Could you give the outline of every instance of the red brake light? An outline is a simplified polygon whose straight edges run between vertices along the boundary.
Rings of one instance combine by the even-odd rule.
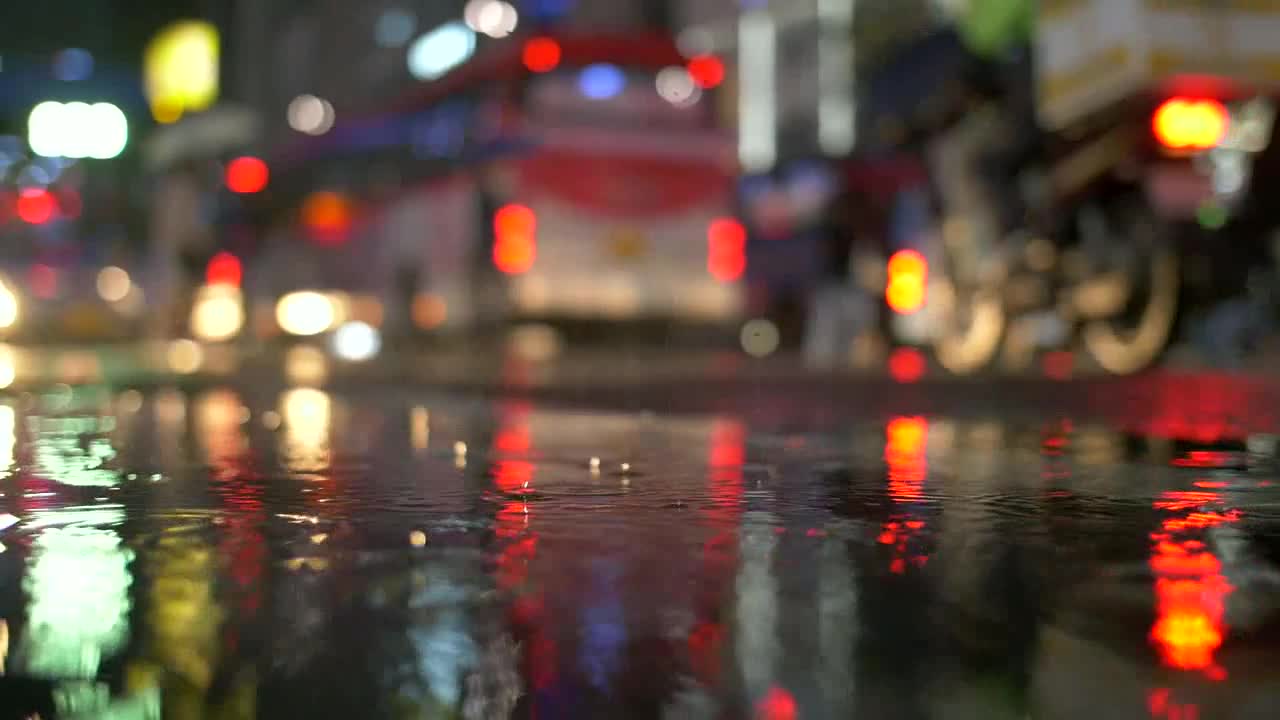
[[[532,72],[539,73],[544,73],[552,71],[559,65],[562,55],[561,47],[556,40],[546,37],[537,37],[529,39],[525,44],[522,53],[522,59],[526,68]]]
[[[25,188],[19,193],[16,204],[16,213],[20,219],[29,224],[37,225],[46,223],[54,217],[57,209],[56,200],[50,192],[42,188]]]
[[[269,169],[265,162],[255,157],[246,156],[234,159],[227,164],[225,172],[225,179],[227,187],[232,191],[239,194],[249,194],[259,192],[265,188],[269,179]]]
[[[242,280],[242,268],[240,260],[233,254],[226,252],[218,252],[209,262],[206,272],[206,284],[211,285],[225,285],[239,288]]]
[[[713,221],[708,228],[708,270],[713,277],[722,282],[731,282],[737,280],[744,274],[746,267],[746,230],[740,222],[732,218],[721,218]]]
[[[891,309],[901,314],[913,314],[924,306],[927,275],[927,262],[921,254],[913,250],[903,250],[894,254],[890,259],[888,265],[888,279],[885,292],[886,300]]]
[[[1221,102],[1211,99],[1198,99],[1183,97],[1174,97],[1162,103],[1153,114],[1152,126],[1156,139],[1167,148],[1181,150],[1205,150],[1217,146],[1226,135],[1229,123],[1229,112]]]
[[[508,274],[521,274],[527,272],[533,266],[536,256],[536,213],[524,205],[512,204],[503,207],[496,212],[494,218],[495,243],[493,250],[493,259],[496,267],[502,272]]]
[[[717,57],[713,55],[699,55],[690,59],[687,65],[687,71],[698,86],[705,89],[711,89],[720,85],[724,79],[725,71],[723,62]]]

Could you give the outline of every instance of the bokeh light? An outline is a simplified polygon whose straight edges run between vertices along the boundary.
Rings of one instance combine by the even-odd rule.
[[[408,11],[398,8],[392,8],[384,11],[375,22],[375,41],[380,47],[389,48],[396,48],[403,47],[411,38],[416,27],[417,23],[415,16]]]
[[[342,359],[354,362],[359,362],[371,359],[377,355],[381,348],[381,338],[377,329],[366,323],[356,321],[346,323],[338,327],[332,338],[332,348],[334,353]]]
[[[314,192],[306,198],[300,211],[303,223],[318,241],[326,243],[338,243],[344,240],[352,222],[352,213],[350,204],[345,195],[330,191]]]
[[[222,251],[214,255],[209,262],[206,271],[206,283],[211,286],[224,285],[239,288],[242,281],[242,264],[238,257],[231,253]]]
[[[528,70],[537,73],[544,73],[552,71],[559,65],[562,55],[561,47],[557,41],[551,38],[543,37],[536,37],[529,40],[525,43],[522,54],[523,63]]]
[[[34,106],[28,118],[28,141],[33,153],[45,157],[110,159],[119,155],[128,143],[128,121],[122,110],[113,104],[102,102],[90,104],[82,102],[65,103],[46,101]]]
[[[529,208],[523,205],[514,204],[503,207],[495,214],[494,223],[495,242],[493,252],[494,265],[502,272],[508,274],[521,274],[531,269],[536,258],[536,214]]]
[[[287,109],[287,119],[291,128],[299,132],[316,136],[325,134],[333,127],[336,115],[333,106],[329,101],[310,94],[305,94],[294,98],[290,103]]]
[[[203,350],[199,344],[189,339],[180,339],[171,342],[168,347],[166,357],[170,370],[180,374],[190,374],[199,370],[204,360]]]
[[[407,60],[409,72],[417,79],[427,81],[437,79],[468,60],[474,53],[476,46],[476,33],[462,22],[450,22],[422,35],[409,48]]]
[[[717,87],[723,82],[725,74],[724,63],[717,56],[709,55],[699,55],[690,59],[687,65],[687,71],[691,78],[698,87],[705,89],[711,89]]]
[[[923,308],[925,301],[925,290],[927,278],[927,262],[921,254],[913,250],[903,250],[894,254],[889,261],[885,297],[890,308],[899,314],[912,314]]]
[[[97,292],[102,299],[108,302],[117,302],[124,299],[129,293],[132,287],[132,283],[129,274],[121,268],[114,266],[109,266],[102,269],[98,274],[96,281]]]
[[[770,355],[776,351],[779,346],[781,337],[778,327],[772,321],[762,318],[756,318],[745,323],[741,329],[740,342],[743,349],[748,355],[760,358]]]
[[[584,68],[579,75],[578,84],[581,93],[588,98],[598,100],[608,99],[617,96],[626,88],[626,77],[622,70],[615,65],[604,63],[599,63]]]
[[[661,97],[676,107],[688,107],[697,103],[700,98],[701,90],[690,74],[684,67],[671,66],[658,71],[655,80],[656,90]]]
[[[321,293],[310,291],[288,293],[279,300],[276,313],[277,321],[281,329],[292,335],[305,336],[317,335],[330,329],[335,321],[336,310],[331,299]]]
[[[29,224],[44,224],[53,218],[57,208],[55,199],[50,192],[42,188],[25,188],[19,192],[15,208],[17,216],[23,221]]]
[[[208,285],[200,289],[192,306],[191,331],[194,336],[202,341],[217,342],[232,339],[241,331],[245,322],[244,301],[238,288],[228,285]]]
[[[746,230],[740,222],[732,218],[720,218],[712,222],[708,229],[708,272],[720,282],[730,282],[740,279],[746,268]]]
[[[226,186],[233,192],[241,194],[250,194],[262,191],[266,186],[269,180],[269,170],[267,164],[262,160],[255,157],[246,156],[233,159],[227,164],[225,172]]]
[[[507,37],[515,31],[519,22],[519,14],[516,8],[511,4],[502,0],[471,0],[464,9],[464,18],[468,27],[475,31],[496,39]]]
[[[65,82],[72,82],[85,80],[92,76],[94,69],[94,60],[91,53],[81,48],[69,48],[56,54],[53,61],[53,73],[56,78]]]

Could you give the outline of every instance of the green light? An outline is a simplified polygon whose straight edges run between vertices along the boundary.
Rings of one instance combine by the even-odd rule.
[[[35,464],[39,471],[52,480],[70,485],[105,487],[117,485],[120,481],[119,472],[104,466],[117,455],[108,438],[101,436],[114,428],[114,419],[85,416],[65,418],[35,417],[28,418],[27,424],[35,439],[33,443]],[[86,435],[99,435],[85,443],[82,438]]]
[[[1198,221],[1202,228],[1209,230],[1216,230],[1224,227],[1228,219],[1228,214],[1225,208],[1213,201],[1208,201],[1200,206],[1197,210],[1196,216]]]
[[[96,677],[101,661],[122,650],[128,638],[129,590],[132,580],[129,567],[134,555],[113,531],[86,527],[47,528],[34,541],[23,585],[29,600],[25,635],[19,656],[24,672],[37,677],[91,679]]]

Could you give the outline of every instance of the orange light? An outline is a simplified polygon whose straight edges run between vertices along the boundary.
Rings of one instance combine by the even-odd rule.
[[[1167,148],[1182,150],[1205,150],[1217,146],[1226,135],[1229,122],[1229,114],[1223,103],[1210,99],[1192,99],[1179,97],[1167,100],[1153,113],[1152,126],[1156,139]]]
[[[528,40],[524,47],[522,55],[523,62],[527,69],[536,73],[545,73],[555,69],[561,61],[562,53],[559,43],[551,38],[539,37]]]
[[[740,222],[732,218],[721,218],[713,221],[708,227],[708,272],[720,282],[730,282],[740,279],[746,268],[746,230]]]
[[[49,191],[41,188],[26,188],[19,193],[16,205],[16,213],[20,219],[29,224],[43,224],[52,219],[57,208],[55,199]]]
[[[699,55],[690,59],[687,65],[687,70],[690,76],[698,86],[704,89],[711,89],[717,87],[723,82],[725,71],[723,62],[717,57],[713,55]]]
[[[206,284],[213,286],[222,285],[240,288],[242,280],[242,268],[240,260],[233,254],[226,252],[218,252],[209,262],[206,271]]]
[[[523,205],[513,204],[502,207],[495,213],[494,222],[495,241],[493,252],[493,258],[495,265],[501,272],[512,275],[525,273],[531,269],[536,258],[536,215],[533,210]]]
[[[324,191],[314,193],[307,198],[302,207],[301,213],[303,222],[322,242],[335,243],[344,239],[351,223],[351,211],[349,201],[342,195],[335,192]]]
[[[267,185],[269,178],[269,170],[265,162],[255,157],[239,157],[229,162],[226,168],[225,177],[227,188],[238,194],[250,194],[262,191]]]
[[[894,254],[890,259],[888,265],[888,281],[886,287],[886,300],[891,309],[901,314],[911,314],[921,310],[925,301],[925,288],[927,277],[927,262],[921,254],[913,250],[903,250]]]

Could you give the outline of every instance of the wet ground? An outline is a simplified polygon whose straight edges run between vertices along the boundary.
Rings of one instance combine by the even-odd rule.
[[[0,685],[0,717],[343,718],[1031,718],[1271,718],[1280,694],[1280,479],[1274,444],[1276,388],[1217,377],[1087,383],[893,386],[880,383],[647,387],[549,397],[412,391],[389,386],[332,389],[249,387],[133,390],[57,387],[0,401],[0,511],[17,523],[0,532],[0,645],[8,650]]]

